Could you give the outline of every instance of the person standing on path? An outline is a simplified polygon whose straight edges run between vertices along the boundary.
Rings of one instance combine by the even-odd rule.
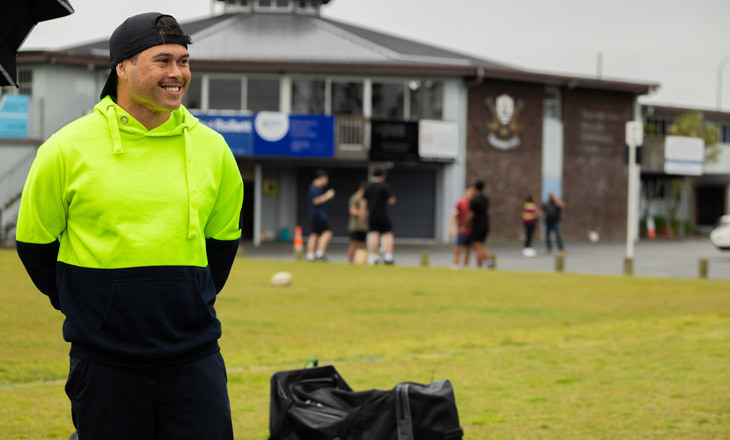
[[[368,185],[363,195],[363,210],[368,215],[369,237],[371,251],[370,260],[370,264],[379,264],[383,262],[386,264],[394,264],[394,258],[393,254],[394,246],[394,238],[391,219],[388,213],[388,206],[396,204],[396,199],[389,184],[385,182],[387,175],[385,170],[381,168],[376,168],[373,172],[372,180]],[[381,259],[379,249],[381,236],[385,250],[383,257]]]
[[[352,194],[348,202],[349,218],[348,228],[350,236],[350,242],[348,248],[348,262],[354,263],[355,252],[359,249],[366,249],[367,235],[368,231],[366,219],[366,213],[363,207],[362,198],[367,182],[360,183],[356,192]]]
[[[330,201],[335,195],[334,189],[326,189],[329,182],[327,172],[323,169],[318,169],[308,192],[309,213],[311,224],[311,231],[307,243],[306,261],[312,261],[316,260],[323,261],[327,261],[326,252],[327,247],[332,236],[332,232],[328,223],[328,219],[326,211],[326,203]]]
[[[469,202],[469,211],[467,215],[467,225],[471,225],[471,239],[476,253],[477,267],[481,268],[484,263],[487,268],[494,268],[494,260],[486,245],[486,241],[489,233],[489,217],[488,213],[489,207],[489,200],[483,193],[484,185],[484,181],[477,181],[474,185],[474,194]]]
[[[544,204],[543,208],[546,231],[546,245],[548,254],[552,253],[552,241],[551,236],[554,232],[556,239],[556,241],[560,254],[564,254],[565,252],[560,229],[561,211],[565,207],[565,203],[552,192],[549,195],[549,200]]]
[[[218,343],[222,331],[214,305],[228,278],[240,241],[243,186],[238,165],[222,136],[199,122],[181,103],[191,79],[187,46],[193,43],[172,15],[146,13],[127,18],[112,34],[109,42],[111,70],[98,103],[91,114],[78,118],[55,133],[39,148],[23,190],[17,226],[17,251],[33,283],[65,317],[62,337],[71,344],[69,373],[65,388],[71,403],[72,418],[79,439],[231,440],[233,434],[225,364]]]
[[[536,224],[540,214],[540,211],[536,203],[535,205],[532,195],[528,195],[525,202],[523,203],[522,216],[522,221],[525,231],[525,241],[523,251],[522,250],[523,256],[530,257],[536,256],[536,252],[532,247],[532,239],[535,229]]]
[[[471,225],[466,224],[467,215],[469,211],[469,202],[474,192],[473,188],[470,186],[465,189],[464,197],[459,199],[451,215],[449,229],[449,236],[450,240],[456,239],[452,263],[452,269],[458,269],[459,265],[460,255],[462,251],[464,252],[463,266],[465,268],[469,267],[469,262],[472,244],[471,237]]]

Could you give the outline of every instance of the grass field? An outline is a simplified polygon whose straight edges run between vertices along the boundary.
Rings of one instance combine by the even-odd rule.
[[[730,282],[492,271],[457,271],[411,267],[353,267],[348,265],[267,261],[239,258],[216,306],[223,325],[222,351],[227,363],[236,439],[266,439],[268,434],[269,378],[276,371],[300,368],[308,358],[319,357],[321,364],[333,364],[355,390],[389,389],[402,380],[426,383],[446,377],[452,381],[466,439],[730,439]],[[33,286],[12,250],[0,250],[0,439],[66,439],[73,430],[69,403],[63,391],[68,365],[68,346],[61,338],[62,317]],[[283,269],[292,273],[295,281],[289,288],[273,288],[268,282],[272,274]]]

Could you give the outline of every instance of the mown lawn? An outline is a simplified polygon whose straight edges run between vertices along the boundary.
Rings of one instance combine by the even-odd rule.
[[[313,356],[323,364],[333,364],[354,389],[389,388],[402,381],[428,382],[447,377],[453,382],[462,425],[469,439],[730,439],[730,282],[716,281],[489,271],[457,271],[409,267],[368,267],[333,264],[281,262],[239,258],[216,306],[225,331],[221,343],[229,374],[229,388],[237,439],[266,439],[268,434],[269,378],[276,371],[299,368]],[[70,407],[63,390],[68,366],[68,346],[61,338],[62,316],[34,289],[13,250],[1,250],[0,263],[0,439],[66,439],[71,432]],[[293,274],[295,283],[285,289],[269,286],[270,275],[283,269]]]

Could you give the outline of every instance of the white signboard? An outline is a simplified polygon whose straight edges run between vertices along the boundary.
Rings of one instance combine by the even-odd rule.
[[[667,136],[665,139],[665,164],[664,169],[667,174],[686,175],[691,175],[698,176],[703,174],[703,167],[705,154],[704,150],[705,144],[703,139],[693,137],[675,136]]]
[[[455,122],[428,120],[419,120],[419,157],[429,159],[454,159],[458,157],[459,147],[458,140],[458,127]]]
[[[644,129],[642,121],[628,121],[625,126],[626,130],[626,142],[628,145],[641,146],[643,143],[643,133]]]

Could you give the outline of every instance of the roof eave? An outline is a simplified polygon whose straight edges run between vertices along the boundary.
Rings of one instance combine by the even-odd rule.
[[[17,63],[37,64],[42,63],[57,64],[80,65],[98,67],[109,67],[109,55],[96,55],[85,53],[81,54],[73,51],[22,51],[17,56]]]
[[[460,66],[432,63],[406,63],[334,62],[290,61],[276,61],[258,60],[254,61],[240,60],[217,60],[197,58],[191,61],[192,67],[197,70],[206,70],[236,72],[244,71],[259,72],[314,73],[347,74],[402,75],[468,77],[474,75],[474,66],[465,65]]]
[[[516,69],[506,69],[482,66],[476,68],[477,74],[477,78],[481,77],[491,79],[531,82],[550,86],[563,87],[570,89],[580,88],[584,89],[605,90],[629,93],[636,95],[645,95],[655,91],[661,86],[657,83],[645,83],[610,80],[534,72],[527,71]]]

